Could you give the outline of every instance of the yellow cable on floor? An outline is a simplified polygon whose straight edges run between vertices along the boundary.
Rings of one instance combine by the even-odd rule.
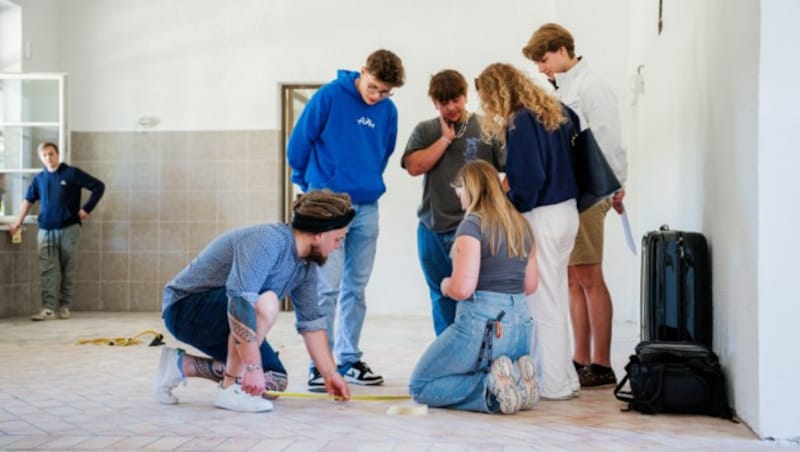
[[[325,393],[284,392],[273,391],[267,390],[264,394],[269,397],[285,397],[307,399],[327,399],[336,400],[336,397]],[[410,399],[410,395],[351,395],[350,400],[363,401],[382,401],[403,400]]]
[[[126,338],[124,337],[118,337],[112,338],[104,337],[78,340],[75,345],[93,344],[115,346],[128,346],[138,344],[143,342],[138,338],[145,335],[152,334],[154,337],[149,344],[150,346],[163,345],[163,335],[155,330],[149,329],[150,330],[145,330],[134,336]]]

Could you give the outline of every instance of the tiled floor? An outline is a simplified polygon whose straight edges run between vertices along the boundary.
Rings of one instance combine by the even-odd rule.
[[[706,417],[658,415],[652,416],[621,412],[610,390],[584,391],[577,400],[540,403],[535,410],[514,416],[491,415],[434,409],[426,416],[388,416],[386,410],[393,402],[357,401],[341,403],[325,400],[279,399],[271,413],[243,414],[216,409],[212,405],[213,383],[197,379],[175,391],[181,402],[175,406],[160,405],[152,399],[152,381],[160,351],[158,347],[134,346],[75,345],[77,339],[107,336],[132,336],[147,328],[166,332],[157,313],[77,313],[68,321],[31,322],[26,318],[0,320],[0,362],[8,368],[0,380],[0,449],[53,449],[270,450],[385,450],[406,451],[429,450],[638,450],[643,448],[705,450],[734,448],[747,450],[772,447],[773,443],[759,441],[745,425]],[[385,386],[376,388],[353,387],[355,394],[404,394],[413,363],[433,336],[428,317],[369,316],[362,338],[366,361],[387,380]],[[307,360],[301,338],[293,331],[293,315],[284,312],[269,337],[290,372],[290,391],[304,391]],[[615,367],[619,374],[637,335],[631,324],[620,324],[615,331]],[[167,335],[168,344],[178,344]]]

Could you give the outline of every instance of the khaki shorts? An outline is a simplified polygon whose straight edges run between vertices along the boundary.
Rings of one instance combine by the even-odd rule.
[[[580,219],[579,228],[576,238],[575,245],[570,257],[569,265],[600,264],[603,258],[604,222],[607,213],[612,205],[611,199],[606,199],[595,206],[581,213],[579,219]]]

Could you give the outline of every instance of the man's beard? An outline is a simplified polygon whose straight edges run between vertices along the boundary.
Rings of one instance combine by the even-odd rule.
[[[328,258],[320,252],[320,248],[316,245],[311,245],[311,247],[307,258],[321,266],[325,264]]]

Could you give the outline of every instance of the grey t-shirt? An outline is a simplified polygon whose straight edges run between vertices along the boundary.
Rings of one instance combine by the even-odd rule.
[[[504,235],[499,235],[500,245],[496,254],[490,255],[489,235],[481,232],[481,218],[474,214],[468,214],[459,225],[456,231],[456,238],[463,235],[474,237],[481,241],[481,259],[479,275],[476,290],[490,291],[503,293],[516,294],[524,292],[525,271],[527,264],[528,258],[512,258],[508,256],[507,244]],[[530,252],[531,244],[530,242],[526,244],[526,257]]]
[[[505,171],[505,151],[497,141],[487,143],[481,140],[480,123],[480,115],[472,114],[468,121],[466,131],[462,137],[454,139],[435,166],[424,175],[422,200],[417,213],[420,221],[430,230],[441,233],[455,230],[464,215],[458,198],[450,185],[463,165],[468,161],[479,159],[487,161],[500,171]],[[404,160],[405,156],[428,147],[441,138],[441,126],[438,117],[418,123],[412,132],[406,147],[401,164],[405,169]],[[462,123],[457,123],[454,128],[458,132]]]

